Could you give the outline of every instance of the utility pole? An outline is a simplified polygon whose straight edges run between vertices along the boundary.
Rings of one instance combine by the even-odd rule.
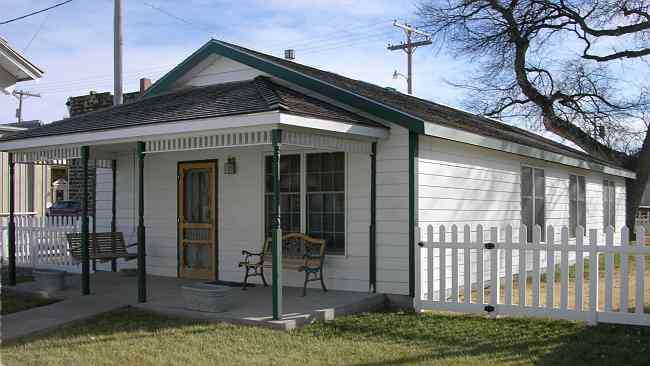
[[[113,105],[120,105],[123,101],[123,82],[122,78],[123,74],[122,65],[122,50],[123,46],[122,27],[122,0],[114,0],[114,101]]]
[[[406,77],[407,83],[408,94],[412,94],[412,62],[413,54],[416,48],[432,44],[431,37],[428,33],[419,30],[405,23],[401,24],[396,21],[392,25],[403,30],[406,36],[406,43],[402,43],[398,45],[388,45],[387,49],[391,51],[399,50],[403,50],[407,55],[408,72]],[[395,79],[401,75],[396,70],[393,76]],[[414,40],[415,36],[419,39]]]
[[[22,121],[23,97],[40,97],[40,94],[32,93],[20,90],[14,90],[12,93],[13,96],[17,98],[19,102],[19,106],[16,110],[16,115],[18,122],[19,123],[23,122]]]

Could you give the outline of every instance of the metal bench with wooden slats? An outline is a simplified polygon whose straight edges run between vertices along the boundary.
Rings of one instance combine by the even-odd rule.
[[[305,277],[303,289],[303,296],[305,296],[308,282],[315,281],[320,281],[323,291],[327,291],[324,281],[323,272],[323,267],[325,255],[325,245],[326,241],[322,239],[313,238],[301,233],[292,233],[282,236],[282,263],[283,269],[294,270],[301,272],[305,272]],[[272,256],[271,251],[272,239],[268,237],[265,241],[261,252],[257,253],[245,250],[241,252],[245,256],[243,261],[239,263],[239,267],[244,267],[246,271],[244,280],[243,289],[246,289],[248,278],[254,276],[261,276],[264,286],[268,286],[263,272],[264,268],[272,268]]]
[[[89,259],[104,262],[121,258],[127,260],[131,260],[137,258],[137,254],[129,253],[126,249],[137,245],[137,243],[126,246],[122,232],[98,232],[98,233],[88,233],[89,248]],[[68,233],[66,235],[69,245],[68,251],[74,259],[81,261],[81,233]]]

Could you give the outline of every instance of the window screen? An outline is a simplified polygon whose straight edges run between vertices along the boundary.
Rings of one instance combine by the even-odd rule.
[[[282,155],[280,159],[280,210],[282,234],[301,232],[301,226],[300,217],[301,213],[300,202],[300,155]],[[271,236],[272,211],[273,187],[272,162],[272,156],[267,156],[265,160],[265,232],[268,238]]]
[[[532,242],[534,225],[538,225],[542,228],[541,233],[541,240],[545,242],[545,175],[543,169],[527,167],[522,167],[521,172],[521,214],[522,224],[528,228],[527,237],[528,242]]]
[[[615,191],[615,182],[608,180],[603,180],[603,218],[604,228],[611,226],[616,227],[616,221],[615,208],[616,204]]]
[[[308,235],[326,240],[326,253],[331,254],[345,254],[345,156],[343,152],[307,154],[306,174],[307,230]]]
[[[569,219],[570,225],[569,229],[571,237],[576,237],[576,229],[579,225],[586,229],[586,195],[585,188],[586,190],[585,176],[569,175],[569,210],[570,215]]]

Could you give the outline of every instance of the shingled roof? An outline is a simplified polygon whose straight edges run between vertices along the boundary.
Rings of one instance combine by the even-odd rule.
[[[592,162],[614,166],[620,166],[615,162],[602,160],[585,153],[526,130],[509,125],[505,123],[427,100],[400,93],[390,88],[386,88],[363,81],[353,79],[334,73],[318,69],[276,57],[223,41],[213,40],[212,42],[220,43],[263,60],[268,61],[351,92],[363,97],[373,100],[428,122],[450,127],[506,141],[513,142],[555,153]]]
[[[13,134],[0,140],[5,141],[47,136],[96,131],[142,125],[206,118],[274,111],[281,111],[285,113],[347,122],[372,127],[383,127],[383,125],[353,113],[275,83],[265,76],[260,76],[252,80],[188,88],[177,91],[143,98],[137,101],[88,113],[78,116],[54,122],[32,129]]]

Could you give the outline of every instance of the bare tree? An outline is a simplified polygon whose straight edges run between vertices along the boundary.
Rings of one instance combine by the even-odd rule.
[[[475,72],[453,84],[468,89],[467,107],[485,115],[506,119],[514,118],[527,123],[528,127],[544,129],[572,142],[594,157],[619,164],[635,172],[638,179],[626,179],[627,202],[626,224],[631,227],[650,174],[650,136],[648,132],[650,97],[650,63],[650,0],[423,0],[418,7],[418,14],[424,28],[431,32],[436,40],[477,66]]]

